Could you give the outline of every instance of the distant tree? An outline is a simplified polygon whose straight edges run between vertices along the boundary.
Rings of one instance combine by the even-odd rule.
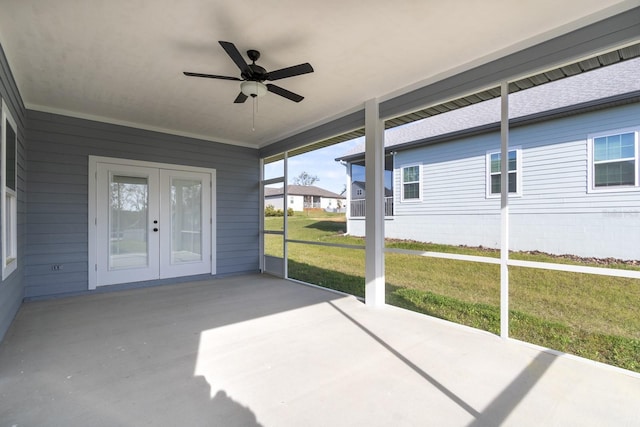
[[[298,176],[294,177],[293,182],[294,185],[310,186],[314,184],[316,182],[320,180],[317,176],[308,174],[307,172],[303,171]]]

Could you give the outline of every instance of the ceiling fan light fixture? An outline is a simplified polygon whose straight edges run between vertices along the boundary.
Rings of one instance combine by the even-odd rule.
[[[241,91],[244,95],[254,97],[260,97],[265,95],[268,90],[266,85],[260,82],[254,81],[245,81],[241,83]]]

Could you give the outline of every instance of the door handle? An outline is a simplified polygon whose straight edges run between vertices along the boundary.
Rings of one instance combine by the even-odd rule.
[[[153,228],[154,233],[155,232],[158,232],[158,228]]]

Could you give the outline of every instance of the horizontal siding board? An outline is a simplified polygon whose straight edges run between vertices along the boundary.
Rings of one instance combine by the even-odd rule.
[[[83,232],[69,233],[51,233],[51,232],[44,234],[30,234],[29,239],[30,245],[50,244],[79,243],[86,243],[88,236],[87,230]]]
[[[88,165],[86,157],[81,164],[57,163],[42,161],[37,162],[30,160],[30,171],[38,173],[46,173],[53,174],[60,173],[62,167],[66,175],[81,177],[86,177],[88,170]],[[32,179],[30,175],[29,179]]]
[[[86,216],[88,213],[88,207],[86,201],[83,203],[52,203],[56,200],[50,200],[50,203],[41,203],[30,205],[35,209],[36,209],[40,212],[47,212],[47,215],[66,214],[64,215],[73,214],[82,214]]]
[[[37,141],[34,145],[33,149],[41,149],[45,152],[55,153],[57,148],[75,154],[110,156],[110,153],[119,152],[121,157],[166,163],[166,158],[173,158],[175,163],[206,167],[205,164],[212,161],[218,162],[223,161],[238,168],[246,167],[249,163],[244,159],[238,159],[237,156],[221,153],[217,155],[203,151],[203,144],[227,146],[210,142],[201,142],[200,146],[176,142],[169,148],[160,144],[158,140],[150,139],[146,141],[139,140],[129,135],[124,135],[122,140],[115,140],[107,138],[97,138],[83,128],[86,133],[73,135],[65,134],[52,134],[45,131],[31,133],[31,137]]]
[[[52,272],[52,265],[44,265],[30,266],[25,267],[25,276],[43,276],[48,277]],[[58,273],[62,272],[67,273],[74,273],[83,272],[86,274],[87,269],[86,267],[86,263],[78,262],[68,262],[63,265],[63,270],[59,271]]]
[[[87,228],[88,220],[85,208],[85,213],[61,214],[53,214],[49,212],[35,213],[30,211],[27,215],[27,220],[29,224],[50,224],[53,228],[59,224],[74,224]]]
[[[39,276],[29,276],[30,287],[34,286],[50,286],[63,285],[66,283],[82,283],[82,281],[86,281],[88,277],[86,270],[82,271],[72,272],[64,270],[54,272],[51,274]],[[84,287],[86,290],[86,283]]]
[[[31,164],[44,163],[67,165],[81,164],[86,161],[86,155],[67,153],[62,153],[54,151],[55,145],[47,151],[46,148],[49,148],[48,145],[41,145],[40,150],[38,145],[34,143],[34,149],[38,149],[38,151],[31,151],[29,154],[29,160]]]
[[[82,277],[73,281],[67,279],[62,281],[56,280],[52,282],[49,282],[45,279],[29,284],[25,291],[25,298],[27,299],[43,297],[43,296],[47,297],[53,295],[64,296],[72,294],[81,294],[85,292],[87,288],[86,283],[88,279],[86,274]]]
[[[44,265],[59,264],[63,264],[69,262],[82,262],[86,263],[88,260],[88,254],[85,247],[82,251],[74,253],[62,253],[56,252],[48,254],[44,254],[26,255],[25,260],[26,264],[30,266]]]
[[[72,174],[71,172],[62,174],[63,173],[59,173],[59,167],[57,171],[38,171],[38,170],[30,172],[30,180],[33,182],[41,182],[55,184],[77,184],[82,181],[87,181],[87,176],[86,172],[83,174]]]
[[[77,253],[85,251],[87,248],[86,242],[67,242],[63,243],[61,242],[46,244],[33,244],[30,239],[30,243],[27,248],[26,253],[28,255],[35,255],[57,253],[61,254],[70,253]]]
[[[28,197],[29,202],[30,206],[35,206],[41,204],[45,204],[50,203],[54,201],[58,204],[87,204],[87,196],[82,193],[76,193],[68,194],[68,193],[53,195],[48,192],[29,192]]]
[[[217,270],[221,274],[231,274],[237,272],[254,271],[258,270],[259,204],[259,159],[257,150],[81,119],[28,110],[30,140],[28,160],[30,173],[28,183],[30,194],[28,201],[29,242],[27,262],[29,273],[26,277],[29,297],[82,292],[87,290],[88,234],[88,156],[93,155],[216,169]],[[51,264],[62,264],[62,271],[51,271]],[[177,282],[160,280],[142,284],[147,285]],[[55,238],[68,233],[73,237],[59,240]],[[51,286],[47,286],[47,278],[52,278]]]
[[[259,261],[258,259],[259,257],[257,251],[253,254],[246,254],[242,257],[236,256],[240,254],[235,255],[231,254],[227,257],[218,257],[217,259],[219,263],[222,263],[224,272],[229,273],[236,269],[240,272],[245,271],[249,269],[258,270]]]
[[[79,229],[77,224],[56,224],[54,229],[50,224],[46,223],[35,224],[29,223],[28,232],[28,237],[30,242],[30,236],[35,235],[49,234],[56,235],[59,233],[76,233]],[[88,245],[88,239],[87,242]]]
[[[53,199],[57,193],[67,194],[71,193],[78,194],[82,194],[86,195],[88,190],[88,183],[80,184],[62,184],[58,183],[38,182],[31,182],[30,180],[29,184],[29,193],[42,193],[51,194]]]

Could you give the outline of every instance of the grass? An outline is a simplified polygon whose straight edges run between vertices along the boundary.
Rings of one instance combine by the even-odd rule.
[[[510,267],[510,336],[514,338],[632,370],[640,372],[640,280],[518,267]],[[387,303],[498,334],[500,325],[499,302],[499,265],[386,253],[385,258]],[[335,289],[358,296],[364,296],[364,251],[360,250],[291,243],[288,247],[289,277]],[[289,218],[289,239],[309,241],[364,245],[364,239],[342,235],[345,229],[344,216],[333,214],[293,216]],[[388,241],[387,247],[487,256],[498,256],[496,251],[479,248],[456,247],[405,241]],[[514,258],[545,262],[558,262],[603,267],[600,263],[574,258],[558,258],[546,254],[516,253]],[[282,254],[282,238],[278,236],[280,244],[275,246],[266,241],[266,250]],[[640,269],[623,263],[625,268]],[[610,262],[609,267],[618,265]]]

